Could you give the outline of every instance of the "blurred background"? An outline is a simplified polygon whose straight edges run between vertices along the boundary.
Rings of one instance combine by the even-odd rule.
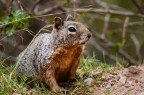
[[[84,23],[88,27],[91,32],[93,36],[88,43],[84,52],[84,56],[88,58],[95,56],[99,60],[100,60],[109,64],[122,64],[126,66],[133,65],[139,65],[143,63],[144,53],[144,0],[0,0],[0,60],[5,61],[7,65],[15,63],[17,55],[24,50],[30,42],[36,33],[43,27],[48,24],[52,24],[55,16],[58,16],[65,20],[67,14],[71,13],[77,21]]]

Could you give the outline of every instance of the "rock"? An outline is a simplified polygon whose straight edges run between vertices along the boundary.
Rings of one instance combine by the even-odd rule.
[[[95,77],[99,75],[102,75],[102,71],[90,71],[89,73],[89,77]]]
[[[107,89],[111,88],[111,84],[109,84],[106,86],[106,90]]]
[[[127,77],[120,74],[119,77],[119,81],[123,84],[125,84],[126,83]]]
[[[135,74],[139,74],[141,70],[137,67],[135,66],[130,66],[128,69],[130,73]]]
[[[128,81],[128,82],[131,86],[133,82],[132,81]]]
[[[90,78],[88,78],[84,80],[85,85],[90,86],[94,83],[94,79]]]
[[[103,75],[101,78],[102,81],[105,81],[106,80],[106,76]]]
[[[128,88],[132,85],[129,84],[125,84],[125,87]]]

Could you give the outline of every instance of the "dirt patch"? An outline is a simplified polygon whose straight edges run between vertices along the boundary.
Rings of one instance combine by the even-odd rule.
[[[99,85],[96,84],[92,87],[94,87],[94,92],[91,94],[89,95],[144,95],[144,66],[140,66],[136,67],[137,66],[131,66],[131,67],[123,69],[124,70],[118,70],[117,69],[118,73],[114,75],[109,73],[107,73],[104,75],[106,79],[104,82]]]
[[[102,69],[103,68],[97,68],[93,70],[89,70],[88,72],[83,75],[81,75],[82,73],[80,69],[79,70],[79,74],[77,71],[78,76],[76,77],[78,77],[76,82],[72,82],[68,83],[68,82],[58,84],[62,87],[68,90],[68,92],[66,93],[54,93],[49,90],[49,88],[42,88],[37,90],[36,88],[32,88],[26,89],[28,88],[23,88],[23,91],[26,92],[26,95],[144,95],[144,66],[140,66],[136,67],[137,66],[132,66],[128,68],[110,67],[109,67],[107,71],[106,68]],[[14,91],[13,95],[24,95],[22,94],[18,94],[18,93]],[[49,92],[46,92],[47,91]]]

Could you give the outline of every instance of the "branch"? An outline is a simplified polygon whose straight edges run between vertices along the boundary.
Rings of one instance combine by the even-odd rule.
[[[126,41],[125,36],[126,38],[126,31],[129,21],[129,17],[126,17],[124,22],[122,34],[122,43],[124,44]]]
[[[120,58],[113,55],[108,52],[97,43],[93,40],[95,39],[93,39],[92,38],[91,43],[95,48],[106,56],[113,60],[113,61],[117,61],[116,62],[118,61],[120,62],[124,61]],[[128,63],[127,61],[126,63]]]
[[[83,9],[85,8],[82,9],[83,8],[75,10],[76,11],[80,13],[86,13],[84,12],[89,13],[93,13],[106,14],[113,14],[125,16],[136,17],[144,18],[144,15],[142,14],[137,14],[132,12],[126,11],[110,10],[102,9],[93,9],[95,8]],[[68,9],[68,8],[64,8],[65,10],[70,11],[75,11],[70,9]]]
[[[122,56],[129,62],[128,66],[133,65],[138,65],[136,60],[133,58],[123,50],[121,49],[119,49],[118,53]],[[106,46],[106,43],[108,48],[109,46],[109,48],[114,45],[113,42],[112,42],[105,38],[101,38],[101,36],[97,33],[96,32],[92,34],[94,35],[94,36],[99,39],[103,41],[104,42],[104,46]]]
[[[101,35],[103,39],[106,35],[106,33],[108,29],[109,22],[110,18],[110,14],[106,14],[104,21],[104,27],[102,33],[102,35]]]
[[[131,34],[130,36],[136,48],[136,55],[137,53],[139,63],[142,64],[142,57],[141,53],[140,49],[141,51],[141,46],[138,40],[135,35]]]
[[[96,3],[106,9],[109,9],[109,6],[106,4],[108,3],[106,3],[101,0],[94,0]]]
[[[8,16],[7,14],[8,17],[11,13],[12,9],[12,4],[14,0],[12,0],[8,3],[7,8],[8,13],[7,11]]]
[[[45,9],[41,11],[35,11],[35,14],[38,15],[42,15],[47,14],[57,9],[62,10],[62,12],[65,12],[65,10],[63,10],[60,6],[56,5],[55,6],[48,8]]]
[[[30,13],[31,13],[35,10],[36,6],[40,3],[41,0],[37,0],[35,4],[34,4],[29,12]]]
[[[141,7],[137,2],[138,1],[132,0],[131,0],[132,2],[136,7],[140,13],[143,13],[143,9]]]
[[[24,12],[24,9],[21,2],[19,1],[21,0],[17,0],[18,3],[22,12]]]

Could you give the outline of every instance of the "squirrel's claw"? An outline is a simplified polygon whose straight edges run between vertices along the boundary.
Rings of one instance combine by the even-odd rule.
[[[70,91],[63,88],[61,88],[59,92],[61,92],[65,94],[66,94]]]

